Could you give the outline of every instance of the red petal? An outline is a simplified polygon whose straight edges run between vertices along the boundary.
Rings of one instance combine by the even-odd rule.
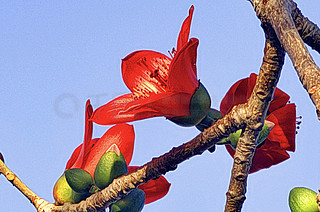
[[[231,87],[228,91],[225,96],[221,102],[220,107],[220,111],[224,117],[232,108],[233,106],[247,102],[247,96],[248,82],[248,78],[245,78],[238,81],[233,85]]]
[[[142,189],[145,193],[146,198],[145,200],[145,204],[148,204],[157,200],[165,196],[168,192],[171,185],[163,176],[160,176],[158,179],[154,180],[150,180],[148,183],[144,184],[138,186],[139,189]],[[130,173],[134,171],[140,167],[128,167],[129,174]]]
[[[66,169],[77,168],[81,168],[81,165],[83,164],[78,164],[76,167],[75,162],[77,160],[83,145],[84,144],[80,144],[74,151],[68,162],[67,161]],[[86,157],[87,159],[89,152],[90,154],[90,150],[95,144],[99,139],[97,137],[96,139],[92,139],[89,144],[89,150],[84,156],[84,161],[86,161]]]
[[[98,124],[108,125],[112,124],[128,122],[149,118],[159,116],[164,116],[170,118],[177,116],[182,116],[189,115],[189,106],[191,95],[184,93],[173,93],[169,92],[169,93],[154,94],[147,98],[142,99],[134,100],[130,94],[127,94],[119,97],[105,105],[95,110],[92,116],[92,121]]]
[[[90,100],[87,100],[86,104],[85,115],[85,130],[84,141],[84,145],[81,144],[80,146],[75,149],[72,155],[67,164],[66,170],[72,167],[76,167],[79,168],[84,162],[84,155],[89,151],[91,138],[92,138],[93,126],[92,122],[90,121],[89,120],[89,119],[93,112],[93,109],[90,103]]]
[[[90,143],[92,136],[93,130],[93,126],[92,121],[88,121],[91,116],[93,112],[93,109],[91,103],[90,105],[90,100],[87,100],[86,104],[85,121],[85,130],[84,141],[80,152],[78,158],[73,165],[75,167],[81,167],[85,164],[84,157],[90,150]]]
[[[134,114],[130,113],[123,113],[123,112],[128,104],[129,103],[133,101],[135,101],[132,96],[132,94],[126,94],[121,96],[96,109],[91,117],[92,121],[98,124],[107,125],[129,122],[134,120]]]
[[[88,156],[84,169],[88,172],[93,176],[96,167],[100,159],[103,155],[110,147],[112,144],[116,144],[120,150],[124,157],[128,165],[130,162],[132,157],[134,145],[134,138],[135,138],[133,126],[132,125],[124,124],[120,124],[112,127],[104,134],[94,146],[91,150]]]
[[[171,117],[190,115],[189,107],[190,101],[192,95],[187,93],[175,93],[167,92],[169,93],[156,94],[151,96],[147,98],[137,100],[128,104],[123,113],[134,113],[134,120],[139,120],[152,117],[159,116],[164,116],[168,118],[173,118]]]
[[[242,79],[235,83],[229,90],[222,101],[220,106],[220,110],[223,115],[225,115],[231,110],[233,106],[247,102],[254,88],[256,82],[257,76],[256,74],[252,73],[249,78]],[[286,105],[289,99],[289,96],[278,88],[276,88],[273,98],[273,99],[270,104],[268,111],[271,112],[277,109]]]
[[[290,158],[289,154],[283,149],[280,147],[278,143],[272,143],[267,140],[265,142],[260,148],[256,149],[256,152],[254,156],[252,166],[249,172],[249,173],[253,173],[260,170],[261,169],[268,168],[272,166],[280,163],[289,158]]]
[[[84,144],[80,144],[73,152],[70,158],[67,163],[66,168],[67,169],[71,169],[75,162],[78,158],[79,155],[82,148],[82,145]]]
[[[168,80],[168,87],[170,91],[175,92],[183,92],[193,94],[195,90],[199,85],[197,78],[196,60],[197,56],[197,48],[199,43],[198,39],[191,38],[187,45],[184,46],[181,50],[177,52],[170,66]]]
[[[139,96],[144,95],[151,93],[160,93],[166,91],[166,83],[168,76],[169,66],[172,60],[165,55],[157,52],[144,50],[142,51],[137,51],[130,54],[122,60],[122,76],[125,83],[130,90],[130,91]],[[154,72],[157,71],[157,73]]]
[[[268,109],[269,112],[272,112],[284,106],[288,103],[290,96],[288,95],[284,92],[278,88],[277,87],[274,93],[273,100],[272,100]]]
[[[189,10],[189,16],[185,19],[183,23],[178,37],[177,46],[177,51],[178,51],[188,42],[190,30],[191,20],[192,22],[192,17],[194,9],[194,6],[192,5]]]
[[[282,148],[290,151],[294,151],[295,150],[295,146],[296,124],[296,115],[295,104],[289,104],[277,110],[272,112],[266,119],[276,124],[275,125],[274,127],[271,131],[267,138],[269,140],[273,142],[278,142]]]

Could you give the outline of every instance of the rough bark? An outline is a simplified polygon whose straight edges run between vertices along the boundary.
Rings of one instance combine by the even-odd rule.
[[[313,49],[320,53],[320,30],[318,26],[307,18],[303,16],[302,12],[300,10],[297,6],[297,4],[293,2],[293,8],[292,13],[291,15],[294,21],[296,29],[297,29],[303,41],[307,44]]]
[[[275,31],[278,38],[281,44],[285,50],[288,54],[298,74],[300,80],[304,87],[307,91],[316,107],[316,112],[318,116],[318,119],[320,119],[320,70],[313,60],[308,50],[299,34],[294,22],[292,16],[295,6],[292,0],[250,0],[256,12],[259,19],[263,22],[270,23]],[[314,37],[314,42],[318,42],[318,38]],[[317,26],[312,29],[317,30]],[[304,35],[305,39],[309,36],[305,36]]]
[[[246,198],[245,196],[246,190],[248,173],[250,169],[256,146],[256,140],[258,137],[262,126],[264,122],[269,105],[277,84],[284,61],[284,57],[285,53],[274,32],[271,25],[264,23],[263,27],[266,37],[266,41],[263,62],[261,66],[259,75],[254,89],[248,101],[246,109],[243,113],[250,114],[246,121],[246,127],[238,142],[238,143],[234,157],[234,163],[228,192],[227,193],[227,201],[225,207],[225,211],[241,211],[242,206]]]

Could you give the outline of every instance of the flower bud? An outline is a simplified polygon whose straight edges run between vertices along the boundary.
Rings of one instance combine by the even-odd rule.
[[[292,212],[302,212],[304,211],[313,212],[311,211],[315,212],[319,211],[318,209],[318,205],[316,199],[317,193],[307,188],[301,187],[295,187],[290,191],[289,198],[289,205]]]
[[[58,205],[63,205],[63,204],[68,202],[73,203],[77,203],[89,196],[89,194],[81,194],[74,191],[69,185],[66,179],[65,174],[63,174],[57,181],[54,186],[53,193],[54,198],[55,200],[55,204]]]
[[[124,157],[120,151],[116,144],[113,144],[101,158],[95,170],[94,175],[94,179],[96,186],[102,189],[108,186],[113,180],[114,179],[128,172],[128,169]]]
[[[65,173],[66,179],[71,188],[75,191],[79,193],[89,193],[89,191],[92,185],[93,185],[93,181],[92,177],[89,173],[82,169],[78,168],[73,168],[75,169],[69,169],[65,171]]]
[[[195,91],[190,100],[190,104],[189,108],[190,114],[191,115],[185,116],[174,117],[170,119],[169,120],[181,126],[192,126],[196,125],[200,123],[202,119],[204,119],[210,108],[211,102],[211,100],[208,92],[201,82],[199,82],[199,86],[198,87]]]
[[[258,138],[256,144],[257,142],[257,148],[259,148],[263,143],[268,136],[275,124],[267,120],[265,120],[265,122]],[[238,141],[241,135],[242,131],[242,129],[238,130],[234,133],[230,134],[229,137],[226,138],[218,142],[217,144],[227,144],[231,145],[234,149],[236,149]]]
[[[145,196],[144,192],[140,189],[134,189],[126,196],[122,199],[116,202],[110,206],[110,212],[139,212],[143,209],[145,201]]]

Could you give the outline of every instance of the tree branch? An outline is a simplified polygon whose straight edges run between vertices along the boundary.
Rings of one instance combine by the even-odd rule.
[[[265,32],[266,40],[263,62],[260,69],[260,73],[258,77],[253,91],[247,103],[246,102],[247,107],[242,112],[246,113],[248,117],[245,121],[246,127],[238,142],[235,155],[234,156],[234,163],[228,192],[227,193],[227,200],[225,208],[225,211],[241,211],[242,205],[246,198],[245,195],[246,191],[247,177],[250,169],[256,146],[256,140],[259,135],[265,119],[269,105],[276,87],[284,61],[285,53],[274,32],[271,25],[263,23],[262,26]]]
[[[57,206],[53,204],[48,204],[45,210],[39,207],[39,204],[34,204],[34,200],[32,202],[38,210],[43,212],[50,211],[102,211],[112,203],[122,198],[133,189],[142,184],[147,182],[152,179],[155,179],[164,174],[177,168],[177,165],[193,156],[202,154],[202,153],[222,139],[229,136],[229,134],[234,132],[239,129],[244,128],[247,118],[248,120],[247,114],[243,111],[247,111],[246,104],[236,105],[224,118],[218,120],[214,125],[207,129],[206,129],[192,140],[178,147],[173,148],[171,151],[157,158],[153,158],[152,161],[144,165],[134,172],[120,177],[116,179],[105,189],[92,195],[85,200],[77,204],[69,204],[67,203],[61,206]],[[0,163],[2,173],[6,175],[3,167],[4,163]],[[22,192],[24,192],[20,187],[16,187]]]
[[[320,30],[318,26],[305,17],[303,15],[297,6],[297,4],[293,2],[293,6],[292,13],[291,15],[294,21],[295,25],[295,26],[304,42],[310,46],[313,49],[320,53]]]
[[[37,195],[30,189],[5,165],[3,161],[3,157],[0,157],[0,174],[2,173],[7,179],[9,181],[23,194],[24,194],[37,209],[37,210],[42,212],[51,211],[54,206],[45,200],[41,198]]]
[[[319,119],[320,119],[320,70],[313,60],[307,49],[296,28],[291,14],[293,13],[294,5],[293,0],[250,0],[256,12],[258,17],[262,22],[266,22],[270,23],[275,31],[280,42],[283,47],[288,54],[295,68],[304,87],[307,91],[316,107],[316,111]]]

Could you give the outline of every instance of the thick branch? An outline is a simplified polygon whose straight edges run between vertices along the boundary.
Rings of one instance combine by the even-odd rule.
[[[291,15],[294,21],[296,28],[304,42],[319,53],[320,53],[320,31],[319,27],[307,18],[303,16],[296,3],[293,3],[293,8],[292,13]]]
[[[320,70],[315,63],[312,58],[308,51],[295,26],[292,16],[294,6],[292,0],[249,0],[253,5],[258,17],[259,17],[262,22],[269,22],[272,26],[275,31],[280,42],[283,47],[288,54],[295,68],[304,87],[307,91],[316,107],[316,111],[319,119],[320,119]]]
[[[284,51],[275,34],[271,26],[267,24],[262,24],[266,35],[265,53],[262,64],[260,69],[260,73],[257,79],[256,84],[247,104],[246,110],[242,112],[247,113],[249,117],[246,121],[246,127],[244,132],[239,140],[234,158],[234,163],[228,192],[227,193],[227,202],[225,207],[225,211],[240,211],[245,200],[246,186],[248,173],[250,169],[256,146],[256,140],[259,135],[265,119],[268,108],[277,84],[284,61]]]

